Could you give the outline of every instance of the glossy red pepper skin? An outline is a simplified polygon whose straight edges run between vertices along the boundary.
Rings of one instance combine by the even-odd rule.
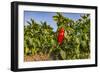
[[[61,28],[58,33],[58,37],[57,37],[59,45],[60,44],[62,44],[64,37],[64,31],[65,33],[64,28]]]

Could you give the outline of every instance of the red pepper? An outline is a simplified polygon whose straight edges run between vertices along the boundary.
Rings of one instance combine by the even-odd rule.
[[[58,42],[60,45],[63,41],[64,37],[64,28],[60,28],[59,32],[58,33]]]

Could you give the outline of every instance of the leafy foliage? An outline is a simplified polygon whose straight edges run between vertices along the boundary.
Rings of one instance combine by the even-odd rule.
[[[46,54],[47,54],[48,57],[49,55],[49,59],[54,60],[62,60],[79,59],[85,59],[90,58],[90,18],[89,14],[85,14],[81,16],[81,18],[76,21],[73,21],[73,20],[63,16],[61,13],[57,13],[54,17],[53,15],[53,19],[57,24],[58,28],[56,32],[54,32],[52,27],[45,22],[37,23],[32,19],[31,20],[31,21],[26,22],[29,24],[24,26],[24,54],[25,56],[29,56],[41,53]],[[60,45],[58,44],[57,39],[58,31],[62,26],[65,30],[63,43]]]

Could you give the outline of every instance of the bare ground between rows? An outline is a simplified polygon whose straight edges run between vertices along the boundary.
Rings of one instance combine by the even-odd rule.
[[[45,61],[50,60],[49,56],[46,54],[41,54],[43,55],[38,54],[34,54],[36,55],[24,56],[24,60],[25,62],[34,61]]]

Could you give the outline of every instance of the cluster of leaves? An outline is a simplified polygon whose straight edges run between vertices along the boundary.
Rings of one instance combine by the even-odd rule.
[[[61,48],[60,52],[61,50],[61,55],[63,59],[85,59],[90,57],[90,46],[89,48],[90,40],[90,19],[89,14],[85,14],[80,17],[82,18],[76,21],[74,21],[61,15],[60,13],[57,13],[57,15],[53,17],[55,21],[56,21],[58,26],[58,31],[60,27],[63,27],[65,30],[65,37],[63,43],[60,47]]]
[[[41,22],[41,24],[36,23],[32,18],[31,20],[31,24],[29,21],[28,23],[29,25],[24,26],[24,45],[25,51],[24,49],[25,55],[27,55],[36,54],[42,52],[43,53],[47,53],[47,52],[50,48],[49,49],[50,45],[52,45],[52,39],[54,35],[52,34],[55,32],[51,31],[54,29],[52,28],[48,25],[47,24],[46,22]]]
[[[63,16],[61,13],[57,13],[54,17],[53,15],[53,19],[57,24],[57,26],[58,28],[56,32],[54,32],[52,27],[45,22],[41,22],[40,24],[35,22],[32,18],[31,20],[32,21],[27,23],[30,25],[25,25],[24,28],[24,55],[33,55],[41,53],[41,52],[48,55],[49,57],[49,59],[57,60],[61,60],[78,59],[86,59],[90,57],[90,44],[89,46],[90,42],[90,19],[89,14],[85,14],[81,16],[81,18],[76,21],[73,21],[73,20]],[[58,30],[62,27],[63,27],[65,31],[64,35],[64,39],[62,44],[60,46],[57,41]]]

